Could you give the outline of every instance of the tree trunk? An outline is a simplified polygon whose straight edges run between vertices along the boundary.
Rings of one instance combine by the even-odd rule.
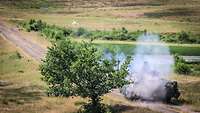
[[[92,99],[92,106],[94,106],[94,107],[98,105],[100,100],[100,98],[98,97],[94,97],[90,99]]]
[[[102,110],[101,109],[100,98],[98,96],[90,98],[92,99],[92,103],[91,104],[93,109],[92,110],[93,113],[101,113]]]

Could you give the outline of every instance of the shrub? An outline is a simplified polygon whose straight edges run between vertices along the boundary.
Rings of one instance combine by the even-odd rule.
[[[27,23],[25,25],[25,29],[28,31],[41,31],[46,25],[46,23],[45,23],[40,20],[37,21],[33,19],[32,19]]]
[[[190,74],[191,72],[191,70],[189,66],[184,60],[184,59],[177,55],[175,55],[175,72],[179,74]]]
[[[160,37],[161,40],[165,42],[169,42],[173,43],[178,42],[178,40],[176,36],[176,34],[161,34]]]
[[[183,31],[181,31],[181,32],[177,34],[177,38],[181,43],[186,42],[190,42],[189,36],[190,38],[189,34]]]
[[[177,63],[176,66],[175,71],[180,74],[185,74],[186,75],[191,73],[191,69],[190,68],[187,64],[183,63]]]
[[[80,37],[80,36],[88,34],[88,31],[84,28],[81,27],[77,29],[74,33],[75,36]]]

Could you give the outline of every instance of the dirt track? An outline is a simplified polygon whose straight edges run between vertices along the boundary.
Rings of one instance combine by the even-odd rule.
[[[27,39],[25,39],[29,37],[25,37],[21,35],[20,34],[17,29],[13,28],[10,28],[6,26],[2,23],[0,21],[0,34],[2,34],[5,39],[11,42],[16,45],[16,46],[20,48],[27,54],[36,60],[40,62],[43,57],[44,57],[46,50],[38,45],[39,44],[34,43]],[[190,109],[188,109],[188,106],[173,106],[160,103],[146,102],[135,102],[131,104],[134,106],[145,107],[153,110],[165,113],[192,113]],[[115,97],[123,98],[121,97],[123,97],[119,92],[117,89],[110,94],[114,96]]]
[[[29,55],[33,58],[38,61],[42,61],[40,60],[44,57],[46,50],[38,45],[34,43],[29,40],[25,39],[29,37],[24,38],[26,37],[21,36],[17,30],[13,28],[10,28],[6,26],[2,23],[0,23],[0,33],[4,36],[2,37],[16,45],[18,47],[22,49],[25,53]]]

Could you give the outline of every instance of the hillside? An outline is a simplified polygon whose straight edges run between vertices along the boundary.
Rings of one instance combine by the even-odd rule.
[[[85,8],[104,7],[118,7],[137,6],[151,6],[170,5],[195,5],[200,4],[200,1],[198,0],[0,0],[1,7],[2,6],[8,6],[12,8],[36,8],[36,9],[49,7],[64,8],[62,7],[68,8],[66,7],[73,8]]]

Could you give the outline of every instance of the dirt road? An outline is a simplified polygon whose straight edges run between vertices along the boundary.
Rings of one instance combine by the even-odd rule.
[[[0,34],[2,34],[5,39],[11,42],[16,45],[16,46],[20,48],[27,54],[36,60],[40,62],[43,57],[44,57],[46,50],[37,44],[27,39],[29,37],[26,37],[22,36],[16,28],[11,28],[6,26],[2,23],[0,21]],[[155,111],[157,111],[165,113],[191,113],[190,109],[187,108],[189,107],[183,106],[172,106],[160,103],[146,102],[131,102],[131,105],[135,106],[144,107],[151,109]],[[111,93],[112,97],[123,98],[123,95],[118,92],[120,91],[116,90]]]
[[[25,53],[33,58],[38,61],[41,61],[41,58],[43,58],[45,54],[46,50],[38,45],[34,43],[29,40],[25,39],[29,37],[24,37],[21,35],[20,34],[15,28],[10,28],[6,26],[2,23],[0,21],[0,34],[2,34],[5,39],[11,42],[24,51]]]

